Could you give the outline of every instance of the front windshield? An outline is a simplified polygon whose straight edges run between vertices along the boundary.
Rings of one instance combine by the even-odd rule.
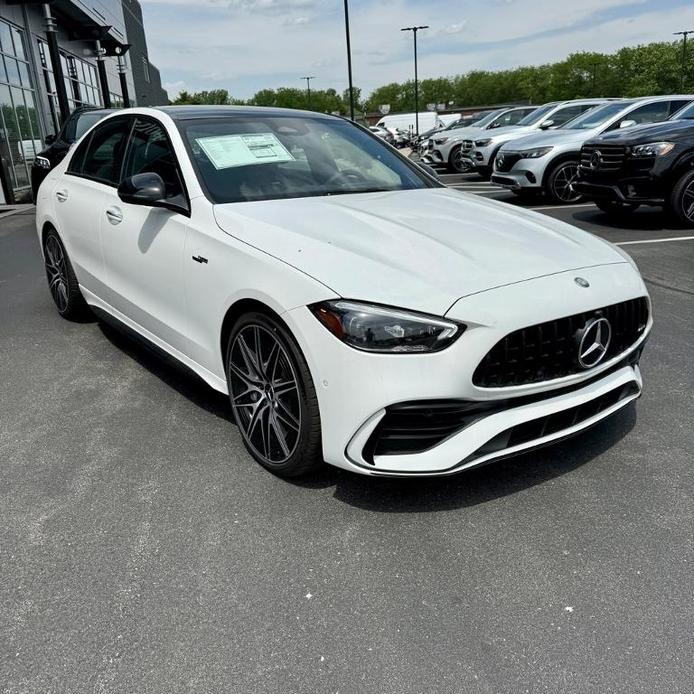
[[[672,116],[672,120],[685,120],[694,119],[694,102],[687,106],[682,109],[678,111]]]
[[[461,119],[462,120],[455,121],[451,123],[443,129],[443,131],[447,131],[452,130],[462,127],[463,127],[463,120]]]
[[[479,128],[483,128],[488,125],[504,112],[500,111],[493,111],[488,114],[479,120],[474,122],[474,127]]]
[[[598,127],[625,109],[627,105],[623,102],[612,102],[597,108],[592,109],[584,113],[565,124],[562,129],[588,130]]]
[[[548,104],[535,109],[518,122],[517,126],[528,126],[533,125],[540,121],[550,111],[555,108],[556,104]]]
[[[187,142],[192,159],[202,182],[213,202],[224,203],[418,189],[436,186],[427,177],[381,141],[354,124],[338,118],[248,115],[180,121],[179,126]]]

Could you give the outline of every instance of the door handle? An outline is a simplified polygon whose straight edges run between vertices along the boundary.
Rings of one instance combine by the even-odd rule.
[[[65,202],[68,198],[68,194],[67,190],[62,189],[55,192],[56,197],[59,202]]]
[[[112,207],[106,210],[106,215],[110,223],[114,225],[120,224],[123,220],[123,214],[119,207]]]

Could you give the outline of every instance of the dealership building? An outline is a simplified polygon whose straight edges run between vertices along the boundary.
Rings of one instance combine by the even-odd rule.
[[[0,0],[0,184],[0,204],[25,202],[30,200],[30,168],[36,153],[43,148],[46,136],[56,133],[69,113],[81,106],[110,107],[160,105],[168,103],[168,96],[162,88],[159,72],[149,61],[141,7],[138,0],[52,0],[45,2],[34,0]]]

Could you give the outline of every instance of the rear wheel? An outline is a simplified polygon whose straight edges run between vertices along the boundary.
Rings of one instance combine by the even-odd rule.
[[[73,320],[82,318],[89,313],[88,307],[80,291],[78,282],[64,246],[57,232],[51,228],[46,232],[43,243],[44,264],[50,292],[57,309],[61,316],[69,320]]]
[[[602,211],[609,216],[617,218],[629,215],[638,209],[639,205],[637,204],[622,203],[618,201],[604,200],[595,201],[596,206]]]
[[[678,222],[689,227],[694,226],[694,171],[689,171],[683,175],[675,185],[672,191],[669,203],[669,209],[675,217]]]
[[[452,150],[449,159],[449,169],[454,172],[459,173],[466,173],[472,170],[472,164],[471,160],[463,155],[462,146],[459,145]]]
[[[261,313],[248,313],[239,318],[231,333],[226,352],[226,371],[233,414],[247,450],[259,463],[272,472],[285,477],[296,477],[312,471],[322,463],[321,428],[317,397],[307,364],[297,345],[284,326],[271,317]]]
[[[546,191],[550,200],[554,203],[559,204],[568,204],[578,202],[582,196],[574,190],[573,185],[576,181],[578,172],[578,161],[564,161],[554,167],[547,178]]]

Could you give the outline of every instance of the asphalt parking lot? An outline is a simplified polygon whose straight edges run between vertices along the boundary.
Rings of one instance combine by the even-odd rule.
[[[636,405],[571,441],[449,479],[404,481],[362,478],[330,468],[303,482],[285,482],[265,472],[246,455],[225,399],[186,373],[98,322],[68,323],[57,316],[46,287],[31,210],[0,219],[0,689],[3,694],[162,693],[427,693],[693,693],[694,553],[694,368],[694,231],[671,228],[658,211],[638,212],[618,229],[590,204],[539,210],[624,245],[638,263],[651,291],[657,323],[643,360],[645,395]],[[444,176],[457,189],[519,204],[513,196],[470,176]]]

